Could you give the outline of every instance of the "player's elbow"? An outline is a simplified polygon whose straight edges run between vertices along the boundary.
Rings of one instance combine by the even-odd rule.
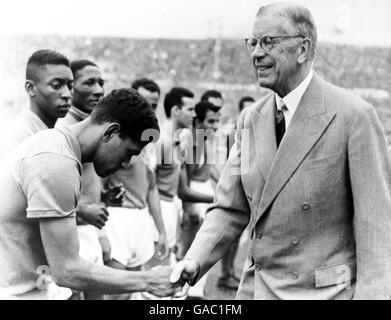
[[[58,267],[53,269],[52,274],[53,279],[56,284],[61,287],[65,287],[78,290],[82,290],[82,282],[81,280],[83,277],[80,269],[77,262],[73,262],[69,263],[65,263]]]

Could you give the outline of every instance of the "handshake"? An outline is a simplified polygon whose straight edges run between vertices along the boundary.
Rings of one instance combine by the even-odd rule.
[[[168,266],[157,266],[149,270],[148,273],[147,287],[146,291],[158,297],[163,297],[172,296],[178,298],[182,297],[186,295],[190,285],[195,281],[200,271],[200,267],[198,263],[192,260],[184,259],[176,264],[174,267]]]

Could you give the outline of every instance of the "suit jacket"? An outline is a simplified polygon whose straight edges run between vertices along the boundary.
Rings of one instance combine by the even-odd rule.
[[[245,264],[237,298],[242,299],[310,299],[391,298],[391,165],[384,134],[374,109],[360,98],[347,91],[327,83],[314,74],[312,79],[292,119],[278,150],[276,146],[275,129],[275,101],[273,93],[243,111],[238,122],[236,141],[217,187],[214,204],[208,209],[207,216],[187,255],[201,264],[201,275],[218,261],[234,240],[238,238],[247,225],[251,231],[251,243]]]

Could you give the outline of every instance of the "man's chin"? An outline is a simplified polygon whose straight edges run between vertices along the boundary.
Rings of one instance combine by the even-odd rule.
[[[108,169],[106,170],[97,170],[95,169],[96,174],[100,177],[102,178],[106,178],[112,174],[113,172],[113,171]]]
[[[258,81],[259,86],[264,88],[271,89],[272,89],[273,85],[272,81],[270,81],[270,79],[261,77],[263,78],[258,77],[257,79]]]
[[[69,110],[64,110],[57,113],[57,118],[63,118],[67,115],[68,111]]]

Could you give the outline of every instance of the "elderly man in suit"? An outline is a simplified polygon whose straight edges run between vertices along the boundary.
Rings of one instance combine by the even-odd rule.
[[[185,258],[177,266],[170,277],[173,282],[181,278],[193,283],[217,262],[248,224],[252,230],[250,246],[237,297],[244,299],[388,299],[391,295],[391,165],[383,132],[373,108],[354,94],[325,82],[312,69],[317,40],[315,23],[308,9],[291,3],[277,3],[260,8],[256,16],[252,38],[246,40],[260,86],[270,88],[274,92],[244,110],[239,120],[236,141],[217,187],[214,204],[208,209],[207,217]]]

